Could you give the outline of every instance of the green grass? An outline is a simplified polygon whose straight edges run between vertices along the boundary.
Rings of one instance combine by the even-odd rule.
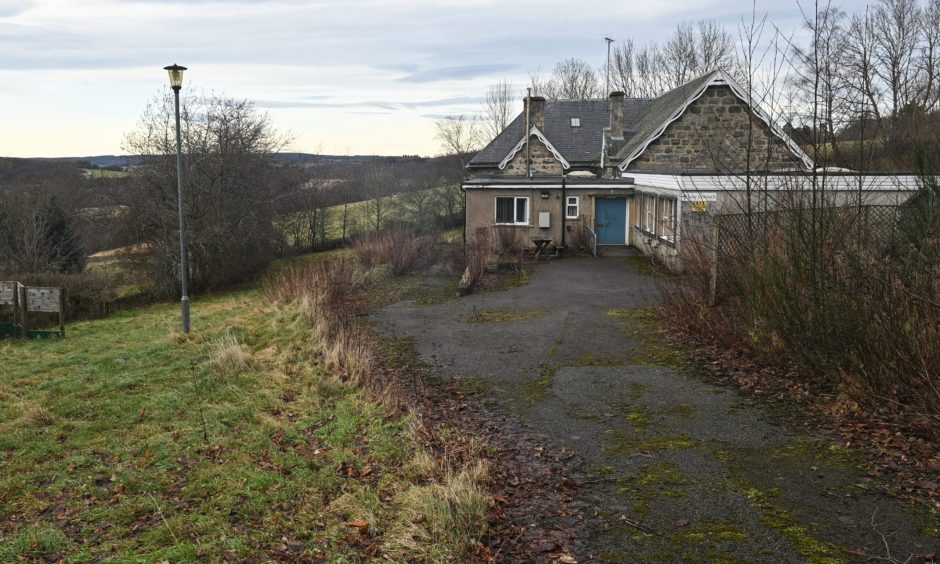
[[[356,389],[325,374],[317,364],[307,319],[296,310],[267,306],[256,291],[244,291],[196,301],[193,306],[194,334],[187,340],[178,335],[178,308],[164,305],[127,312],[108,319],[70,325],[66,341],[0,342],[0,561],[60,555],[75,561],[168,561],[271,559],[357,559],[397,522],[396,495],[426,482],[410,468],[417,451],[409,422],[366,400]],[[369,523],[359,529],[347,523],[360,520]]]
[[[85,176],[89,178],[118,178],[125,177],[129,174],[125,171],[119,171],[104,169],[82,169]]]
[[[346,240],[354,239],[357,234],[375,231],[372,223],[373,219],[369,215],[369,201],[360,201],[350,203],[345,206],[346,222]],[[403,221],[416,225],[423,219],[415,218],[413,211],[407,203],[407,193],[399,193],[382,198],[386,210],[384,221]],[[344,204],[326,208],[326,221],[324,231],[326,241],[339,241],[343,235]],[[451,188],[443,187],[435,187],[420,192],[433,198]],[[437,215],[445,215],[442,206],[432,206],[431,211]],[[289,243],[293,244],[291,232],[287,231]],[[463,235],[460,229],[457,233],[457,241]]]
[[[465,323],[500,324],[506,324],[533,319],[543,316],[545,312],[541,310],[528,310],[494,309],[478,309],[474,307],[472,312],[460,317],[459,320]]]

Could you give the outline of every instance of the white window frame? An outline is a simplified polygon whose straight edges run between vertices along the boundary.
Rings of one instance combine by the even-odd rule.
[[[579,196],[566,196],[565,213],[565,219],[577,219],[580,215],[580,201]],[[573,206],[575,210],[574,216],[569,214],[569,208]]]
[[[528,226],[531,214],[531,210],[529,201],[529,197],[509,196],[495,196],[494,201],[494,221],[495,225],[524,226]],[[498,221],[498,199],[513,199],[513,221],[508,223],[502,223]],[[516,220],[519,199],[525,201],[525,218],[523,222],[520,222]]]
[[[660,198],[661,211],[660,216],[661,230],[660,239],[674,243],[676,238],[676,217],[678,209],[678,203],[677,199],[671,198]]]
[[[651,194],[644,194],[645,216],[643,226],[643,230],[649,233],[656,234],[656,222],[658,202],[656,196]]]

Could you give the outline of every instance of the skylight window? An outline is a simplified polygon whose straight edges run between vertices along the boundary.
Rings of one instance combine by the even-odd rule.
[[[571,127],[579,127],[581,126],[580,119],[579,117],[571,117],[570,120]]]

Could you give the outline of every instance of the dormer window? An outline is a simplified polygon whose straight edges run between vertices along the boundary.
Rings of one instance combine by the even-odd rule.
[[[570,120],[571,127],[579,127],[581,126],[580,119],[579,117],[571,117]]]

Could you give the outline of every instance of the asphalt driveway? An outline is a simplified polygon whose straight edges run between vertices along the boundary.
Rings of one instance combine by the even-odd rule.
[[[538,266],[527,285],[500,292],[474,295],[440,305],[393,304],[374,317],[380,330],[414,340],[424,359],[443,377],[472,382],[554,446],[575,452],[587,482],[571,505],[587,517],[577,551],[578,559],[596,558],[606,561],[735,561],[780,562],[864,560],[866,555],[901,559],[939,549],[936,517],[883,494],[876,484],[867,482],[859,460],[851,451],[795,429],[787,417],[731,388],[712,382],[682,362],[676,351],[649,336],[658,293],[654,280],[638,271],[630,258],[568,259]]]

